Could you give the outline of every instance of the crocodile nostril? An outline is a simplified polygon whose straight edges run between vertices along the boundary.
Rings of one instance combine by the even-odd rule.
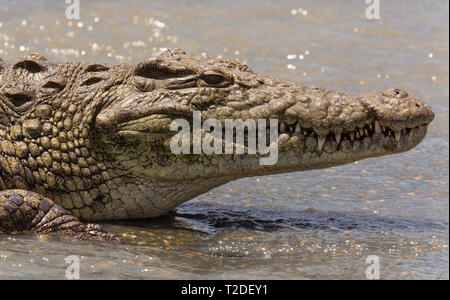
[[[405,91],[401,89],[396,88],[396,89],[391,88],[386,90],[382,93],[385,96],[393,98],[404,98],[408,97],[408,93]]]
[[[29,95],[25,94],[6,94],[5,96],[8,98],[15,107],[21,107],[29,103],[34,101],[34,98]]]
[[[423,107],[422,106],[421,104],[417,103],[416,102],[416,107],[419,108]]]
[[[404,98],[408,96],[407,92],[404,91],[400,89],[394,89],[394,92],[397,97]]]

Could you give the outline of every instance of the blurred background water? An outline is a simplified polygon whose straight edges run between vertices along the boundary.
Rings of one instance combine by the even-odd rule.
[[[182,205],[169,216],[161,219],[105,224],[105,228],[123,237],[124,245],[52,240],[30,236],[0,236],[0,278],[65,278],[65,256],[76,255],[81,258],[81,278],[164,279],[317,279],[365,279],[367,255],[379,256],[382,279],[448,279],[449,168],[449,2],[442,0],[413,0],[381,1],[380,20],[369,20],[365,17],[366,3],[362,0],[319,1],[315,0],[293,1],[237,0],[219,1],[166,0],[162,1],[81,1],[80,20],[68,20],[65,16],[67,5],[64,1],[0,1],[0,58],[14,59],[32,51],[40,52],[49,59],[59,61],[92,61],[135,64],[170,47],[179,47],[190,53],[238,59],[262,74],[355,93],[394,87],[404,88],[432,106],[437,114],[426,139],[416,148],[404,154],[364,160],[336,168],[245,179],[229,183]]]

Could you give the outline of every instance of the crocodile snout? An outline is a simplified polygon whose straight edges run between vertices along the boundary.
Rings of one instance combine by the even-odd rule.
[[[430,106],[422,102],[402,89],[395,88],[391,88],[381,92],[370,93],[362,97],[364,102],[365,101],[369,108],[375,112],[375,118],[379,121],[382,126],[387,126],[395,130],[401,130],[405,128],[414,128],[423,125],[427,125],[433,121],[434,117],[434,113]]]

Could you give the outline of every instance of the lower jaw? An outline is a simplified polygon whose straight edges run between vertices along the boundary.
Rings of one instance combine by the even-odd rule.
[[[306,151],[297,144],[287,144],[280,146],[277,163],[273,165],[261,165],[260,160],[263,156],[247,154],[237,155],[202,155],[196,162],[185,160],[180,155],[178,163],[191,163],[190,168],[178,168],[185,169],[189,172],[175,175],[165,179],[176,180],[194,180],[202,178],[206,179],[217,178],[227,178],[227,180],[233,180],[241,178],[302,171],[326,168],[337,166],[357,161],[368,158],[393,154],[407,151],[419,144],[425,135],[414,137],[413,141],[402,140],[398,143],[391,137],[384,139],[380,136],[369,144],[359,143],[354,141],[351,148],[342,147],[342,150],[338,150],[331,153],[312,151]],[[368,145],[367,149],[363,145]],[[159,178],[159,180],[164,180],[164,178]]]
[[[328,153],[326,150],[326,143],[323,150],[318,153],[317,148],[313,151],[305,151],[300,143],[291,143],[291,140],[279,147],[279,159],[276,165],[269,167],[262,166],[257,168],[250,173],[241,177],[252,176],[256,176],[292,172],[326,168],[337,166],[357,161],[364,159],[400,153],[410,150],[419,144],[424,138],[426,134],[426,128],[419,134],[411,137],[405,136],[398,141],[393,137],[381,135],[375,135],[371,137],[367,137],[361,140],[352,142],[343,138],[337,149],[331,152],[332,147],[328,146]]]
[[[266,158],[270,155],[246,154],[237,155],[221,154],[201,155],[187,154],[172,155],[169,149],[163,148],[163,155],[150,151],[151,155],[140,155],[131,160],[132,164],[127,167],[130,171],[149,179],[159,181],[170,180],[192,180],[202,178],[215,178],[228,177],[232,180],[245,177],[275,174],[325,168],[341,165],[368,158],[398,153],[410,150],[420,143],[426,135],[427,125],[423,127],[412,135],[404,135],[398,140],[393,136],[381,134],[374,134],[351,141],[349,136],[343,135],[339,143],[328,137],[322,149],[318,152],[317,138],[311,137],[308,142],[308,137],[298,138],[293,135],[284,143],[279,145],[277,154],[278,158],[275,165],[261,165],[261,158]],[[148,170],[144,165],[149,161],[155,161]]]

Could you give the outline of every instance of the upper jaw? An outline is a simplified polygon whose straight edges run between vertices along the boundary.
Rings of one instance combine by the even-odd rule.
[[[429,124],[434,118],[434,113],[430,107],[399,89],[389,89],[380,93],[374,92],[361,96],[353,96],[348,94],[320,89],[314,89],[307,91],[303,91],[302,96],[296,96],[294,104],[285,110],[281,119],[279,131],[283,141],[289,141],[291,137],[304,138],[314,138],[317,145],[315,149],[319,155],[324,151],[331,153],[340,150],[349,152],[352,145],[363,141],[377,145],[378,149],[373,145],[371,150],[367,149],[362,150],[367,157],[409,150],[420,142],[425,136]]]

